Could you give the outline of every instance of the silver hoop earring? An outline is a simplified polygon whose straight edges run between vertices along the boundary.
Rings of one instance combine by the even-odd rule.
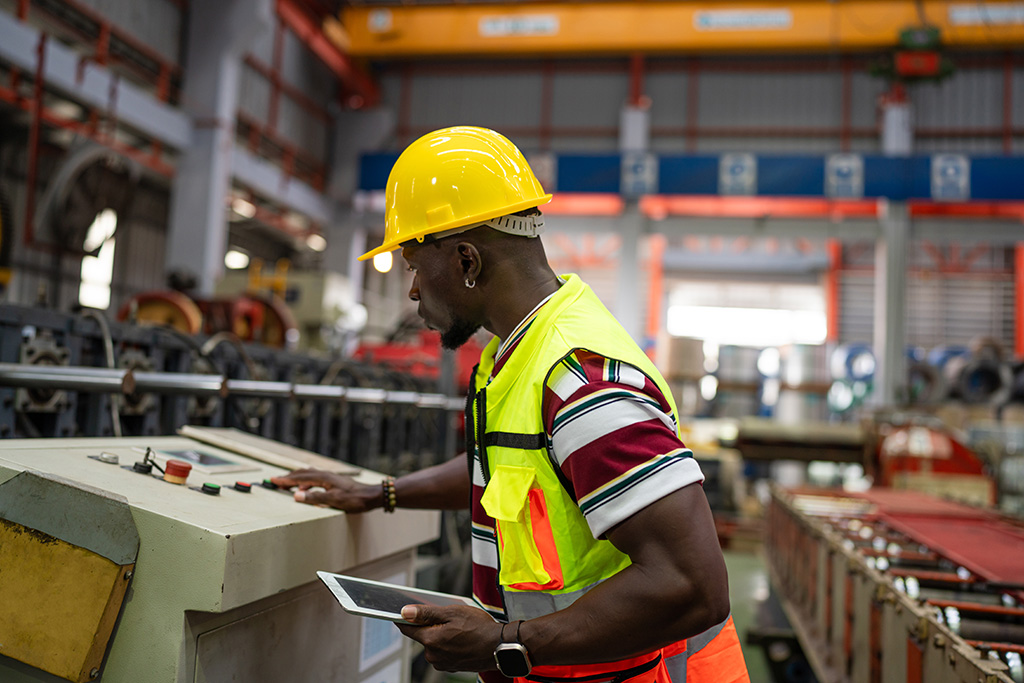
[[[465,280],[465,286],[470,289],[474,288],[476,286],[476,282],[474,281],[471,282],[468,276]]]

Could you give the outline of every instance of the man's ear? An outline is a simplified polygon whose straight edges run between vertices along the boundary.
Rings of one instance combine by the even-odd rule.
[[[476,246],[468,242],[460,242],[456,247],[463,278],[470,282],[476,282],[482,270],[482,258],[480,253]]]

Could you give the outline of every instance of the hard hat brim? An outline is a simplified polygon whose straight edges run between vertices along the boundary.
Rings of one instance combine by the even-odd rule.
[[[482,222],[546,204],[552,199],[553,194],[546,194],[520,203],[507,206],[496,212],[487,212],[471,217],[459,219],[446,224],[430,227],[412,234],[407,234],[395,239],[385,240],[382,245],[359,256],[356,260],[363,261],[368,260],[381,253],[392,251],[400,248],[401,244],[424,237],[428,235]]]

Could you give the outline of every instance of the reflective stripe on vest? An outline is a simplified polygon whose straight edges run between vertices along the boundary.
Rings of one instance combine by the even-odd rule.
[[[709,683],[750,681],[747,672],[741,649],[730,614],[724,621],[685,641],[682,650],[679,643],[664,650],[666,669],[673,683]],[[706,667],[698,666],[702,651],[714,651],[713,656],[721,651],[729,651],[729,657],[715,659],[713,679],[707,676]],[[727,640],[721,644],[714,641],[720,637]],[[714,642],[718,647],[707,647]]]
[[[615,662],[597,664],[558,666],[538,666],[527,677],[515,679],[518,683],[522,681],[537,683],[624,683],[628,681],[639,683],[672,683],[668,677],[660,650]]]
[[[526,620],[546,615],[566,608],[572,605],[576,600],[601,582],[599,581],[575,591],[556,593],[541,591],[515,591],[509,590],[504,592],[506,606],[510,614],[516,614],[515,620]]]

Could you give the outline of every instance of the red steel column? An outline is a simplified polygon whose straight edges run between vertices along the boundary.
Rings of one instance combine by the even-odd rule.
[[[829,264],[825,279],[827,342],[838,343],[839,337],[841,306],[840,275],[842,260],[842,243],[836,239],[829,239],[826,246]]]
[[[1015,249],[1015,265],[1014,269],[1015,285],[1015,339],[1014,348],[1016,357],[1024,356],[1024,242],[1018,242]]]
[[[664,255],[667,241],[665,236],[659,234],[649,237],[650,260],[649,265],[649,279],[646,335],[652,342],[656,340],[661,328],[661,313],[664,285]],[[653,353],[654,345],[649,353]]]

